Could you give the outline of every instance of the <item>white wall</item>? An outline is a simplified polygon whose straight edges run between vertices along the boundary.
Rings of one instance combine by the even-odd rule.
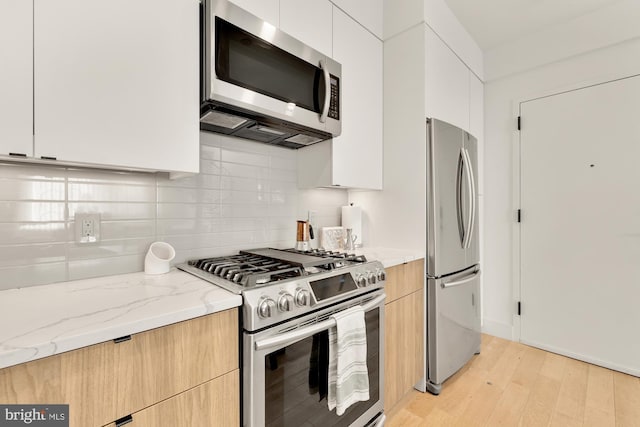
[[[484,297],[484,330],[488,333],[512,339],[515,306],[514,293],[514,265],[515,250],[514,239],[517,229],[514,212],[516,207],[514,181],[515,156],[517,147],[516,116],[514,109],[519,102],[539,96],[632,75],[640,74],[640,38],[598,49],[491,82],[485,84],[484,207]],[[526,117],[522,123],[526,127]]]

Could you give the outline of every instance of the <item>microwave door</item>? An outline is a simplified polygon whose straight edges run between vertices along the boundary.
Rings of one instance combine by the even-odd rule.
[[[340,64],[225,0],[207,0],[206,26],[204,57],[205,69],[205,101],[209,100],[237,108],[248,115],[254,114],[271,117],[320,131],[336,136],[340,134]]]

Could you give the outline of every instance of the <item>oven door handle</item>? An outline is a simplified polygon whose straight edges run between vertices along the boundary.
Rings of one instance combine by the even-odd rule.
[[[335,326],[337,322],[332,318],[307,327],[291,331],[280,335],[255,342],[254,346],[257,351],[269,349],[275,347],[286,346],[299,340],[323,331]],[[386,294],[383,294],[362,305],[363,311],[367,312],[383,303],[386,298]]]

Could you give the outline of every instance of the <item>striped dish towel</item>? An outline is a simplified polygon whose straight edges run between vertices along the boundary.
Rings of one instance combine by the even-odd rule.
[[[364,312],[361,306],[356,306],[332,315],[336,322],[336,327],[329,329],[329,341],[328,406],[329,410],[336,408],[336,415],[342,415],[348,407],[357,402],[369,400],[369,383],[367,365],[367,353],[366,330]]]

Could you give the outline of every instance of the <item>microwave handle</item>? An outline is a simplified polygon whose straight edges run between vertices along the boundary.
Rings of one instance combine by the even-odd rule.
[[[294,330],[280,335],[255,342],[255,350],[259,351],[275,347],[286,346],[299,340],[331,328],[336,326],[336,319],[330,318],[323,321],[304,328]],[[365,312],[369,311],[383,303],[387,294],[383,294],[362,305],[363,311]]]
[[[325,123],[327,118],[330,105],[331,97],[331,92],[330,77],[329,70],[325,66],[324,60],[320,60],[319,66],[323,73],[325,85],[325,99],[324,104],[320,118],[320,123]]]

